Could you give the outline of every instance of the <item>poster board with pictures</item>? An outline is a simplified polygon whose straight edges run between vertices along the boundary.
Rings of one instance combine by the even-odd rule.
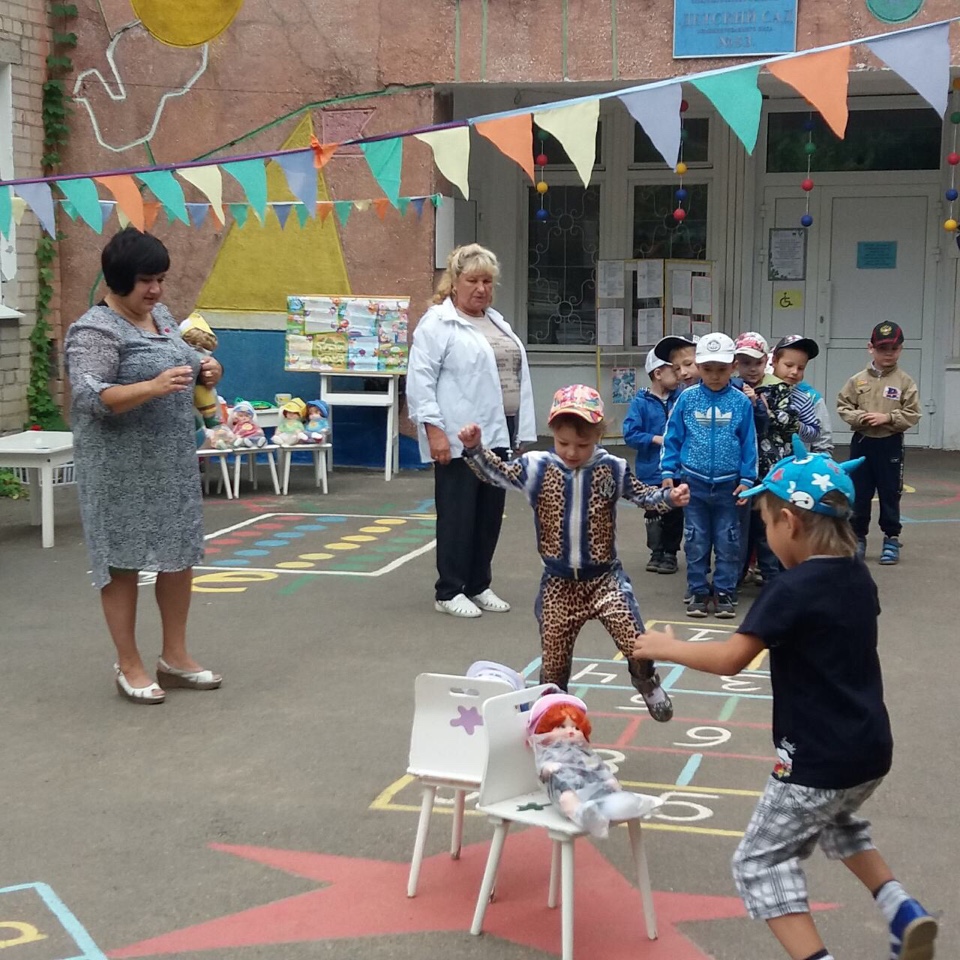
[[[287,317],[285,355],[285,370],[291,372],[351,373],[406,374],[408,358],[408,320],[409,298],[390,296],[356,296],[292,295],[287,297]]]
[[[676,259],[664,260],[664,280],[665,290],[664,313],[664,335],[673,335],[696,339],[716,329],[717,292],[712,261]]]

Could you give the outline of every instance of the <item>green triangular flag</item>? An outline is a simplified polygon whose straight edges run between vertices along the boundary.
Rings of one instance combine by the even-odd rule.
[[[296,214],[301,228],[304,227],[309,217],[309,211],[306,204],[298,204],[295,208]]]
[[[398,207],[401,178],[402,156],[402,138],[392,138],[390,139],[360,144],[372,173],[386,196],[394,207]]]
[[[263,161],[258,159],[253,159],[220,164],[222,170],[228,173],[238,181],[243,189],[248,201],[261,221],[265,219],[267,199],[267,190],[266,169]]]
[[[8,186],[0,186],[0,235],[9,236],[12,213],[11,188]]]
[[[436,194],[431,197],[435,209],[438,209],[442,205],[443,199],[442,194]]]
[[[61,201],[61,207],[62,209],[72,221],[76,221],[78,214],[76,207],[68,200],[65,199]]]
[[[247,220],[250,208],[247,204],[237,203],[229,203],[228,208],[230,213],[239,228],[243,228]]]
[[[752,154],[756,144],[759,129],[762,107],[762,97],[757,85],[759,66],[753,65],[719,74],[694,79],[690,82],[709,99],[746,148],[748,154]]]
[[[63,208],[73,220],[78,215],[92,228],[99,234],[103,229],[103,217],[95,184],[91,178],[59,180],[56,185],[66,198]]]
[[[337,215],[340,220],[342,225],[345,226],[353,209],[353,201],[345,200],[334,201],[334,205]]]
[[[138,178],[151,190],[156,198],[162,205],[169,219],[178,219],[190,226],[190,222],[181,186],[169,170],[157,170],[137,174]]]
[[[398,200],[398,210],[403,217],[406,213],[410,203],[410,197],[400,197]]]

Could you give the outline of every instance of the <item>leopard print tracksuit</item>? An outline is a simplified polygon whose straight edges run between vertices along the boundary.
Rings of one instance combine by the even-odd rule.
[[[616,503],[621,497],[653,512],[664,513],[672,509],[668,491],[644,484],[634,476],[626,461],[598,447],[589,462],[571,471],[554,452],[532,451],[506,463],[485,447],[464,450],[465,461],[482,480],[502,487],[522,490],[533,508],[539,552],[545,566],[535,607],[540,628],[542,652],[540,683],[553,683],[565,691],[569,683],[575,641],[584,624],[591,619],[600,620],[626,659],[633,685],[647,697],[660,684],[652,661],[631,659],[634,638],[645,631],[635,593],[616,553]],[[658,698],[670,699],[657,690]]]

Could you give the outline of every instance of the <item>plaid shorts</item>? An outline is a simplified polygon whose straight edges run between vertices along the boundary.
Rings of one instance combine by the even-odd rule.
[[[822,789],[786,783],[771,776],[732,861],[734,879],[749,914],[752,918],[767,920],[790,914],[809,912],[806,881],[800,862],[810,856],[818,843],[828,859],[843,859],[874,848],[869,832],[870,822],[854,815],[882,782],[882,778],[844,789]]]

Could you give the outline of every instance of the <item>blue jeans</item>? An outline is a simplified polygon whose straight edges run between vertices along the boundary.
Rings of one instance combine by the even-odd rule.
[[[741,568],[740,551],[741,510],[748,509],[737,507],[733,492],[739,482],[734,480],[713,484],[687,476],[686,481],[690,488],[690,503],[684,510],[685,553],[687,564],[688,593],[707,596],[713,592],[735,596]],[[714,556],[713,591],[707,581],[711,552]]]
[[[751,499],[746,507],[738,508],[741,522],[740,527],[741,547],[740,551],[741,562],[740,578],[746,575],[751,553],[756,550],[757,564],[765,584],[773,580],[782,569],[777,558],[768,545],[763,521],[759,512],[755,507],[755,500]]]

